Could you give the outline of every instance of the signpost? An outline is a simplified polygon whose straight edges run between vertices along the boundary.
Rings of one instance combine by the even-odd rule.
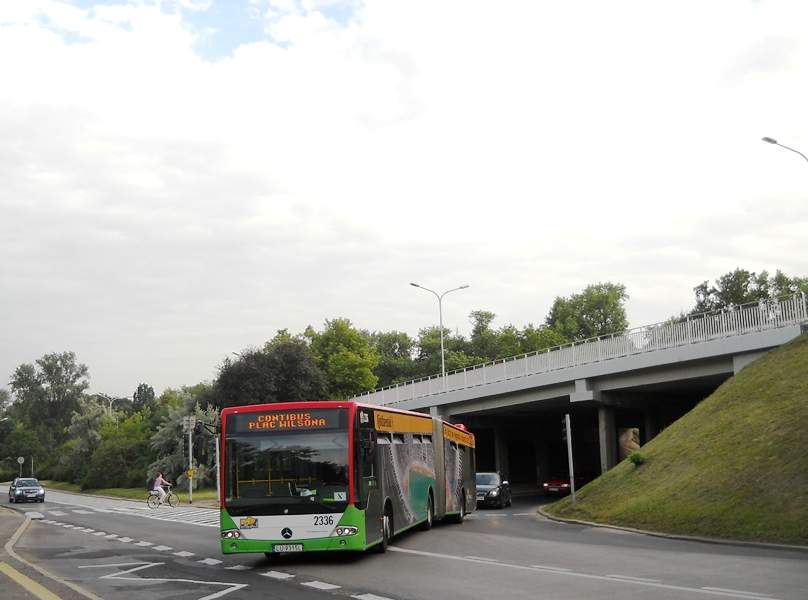
[[[18,461],[20,471],[19,472],[19,476],[22,477],[22,466],[25,461],[24,457],[20,456],[19,458],[18,456],[17,463]]]

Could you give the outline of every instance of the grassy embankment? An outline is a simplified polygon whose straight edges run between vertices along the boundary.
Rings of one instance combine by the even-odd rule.
[[[772,351],[731,378],[692,411],[666,429],[640,450],[647,460],[638,467],[626,460],[578,492],[575,506],[566,498],[548,507],[547,512],[555,516],[671,534],[725,539],[808,545],[808,336],[807,332],[790,343]]]

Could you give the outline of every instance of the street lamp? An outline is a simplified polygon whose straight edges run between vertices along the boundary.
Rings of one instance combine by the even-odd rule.
[[[430,289],[415,283],[410,283],[411,286],[423,289],[432,293],[438,298],[439,307],[441,354],[441,370],[444,388],[446,387],[445,378],[446,373],[445,371],[444,348],[444,337],[442,319],[442,297],[451,292],[468,288],[470,285],[463,285],[457,288],[450,289],[442,294],[438,295],[438,293]]]
[[[112,406],[114,402],[117,398],[113,398],[103,393],[99,393],[96,395],[104,397],[109,403],[109,413],[110,419],[112,416]]]
[[[109,403],[109,413],[110,419],[112,416],[112,410],[114,401],[119,400],[125,400],[132,399],[129,397],[117,397],[113,398],[103,393],[99,393],[95,395],[105,398]]]
[[[776,139],[769,137],[762,137],[762,141],[775,145],[777,145],[791,151],[796,153],[803,157],[808,162],[808,157],[796,150],[783,145],[778,143]]]

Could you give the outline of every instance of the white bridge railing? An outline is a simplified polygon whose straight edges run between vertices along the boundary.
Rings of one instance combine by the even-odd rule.
[[[490,362],[447,373],[445,378],[438,375],[389,386],[358,396],[361,400],[383,406],[414,399],[607,360],[726,338],[808,322],[808,302],[804,292],[778,300],[765,300],[718,312],[706,313],[629,330],[624,333],[599,337]]]

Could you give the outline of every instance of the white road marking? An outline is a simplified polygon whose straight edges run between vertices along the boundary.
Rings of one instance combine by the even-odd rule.
[[[707,595],[713,595],[748,599],[752,598],[771,597],[753,593],[735,590],[727,590],[720,588],[696,588],[684,586],[665,584],[649,580],[621,578],[569,571],[562,571],[554,569],[540,569],[532,567],[508,563],[484,561],[472,558],[406,549],[395,546],[389,546],[388,551],[398,552],[427,557],[433,559],[439,559],[472,562],[476,564],[486,564],[494,568],[507,568],[511,569],[540,571],[547,574],[596,580],[627,585],[635,585]]]
[[[360,600],[393,600],[387,597],[383,597],[373,594],[363,594],[359,595],[354,595],[351,597]]]
[[[206,558],[198,561],[197,562],[205,564],[211,566],[217,565],[222,563],[222,561],[220,560],[210,558]]]
[[[621,575],[611,574],[607,576],[611,578],[641,582],[660,583],[660,581],[655,579],[641,578],[629,576]]]
[[[253,567],[252,567],[245,565],[235,565],[233,566],[225,567],[226,570],[242,571],[245,570],[252,570]]]
[[[54,516],[67,516],[68,513],[63,512],[58,510],[49,510],[48,513]]]
[[[180,552],[175,552],[174,555],[184,558],[190,557],[195,555],[194,553],[185,551],[178,551]]]
[[[144,541],[140,541],[135,544],[136,546],[145,547],[153,546],[154,545],[152,542]]]
[[[548,566],[540,565],[531,565],[531,569],[532,568],[551,571],[570,572],[572,571],[572,569],[557,567]]]
[[[339,589],[341,586],[336,585],[318,581],[310,581],[312,582],[307,582],[300,584],[302,585],[312,587],[316,589],[323,590],[330,590]]]
[[[174,582],[198,584],[202,586],[224,586],[225,589],[203,597],[198,600],[213,600],[221,597],[231,592],[245,588],[249,584],[236,584],[224,582],[207,581],[179,578],[151,578],[139,576],[128,577],[125,575],[130,574],[155,566],[159,566],[166,563],[161,562],[155,563],[134,563],[111,565],[93,565],[79,566],[79,568],[91,568],[120,567],[133,566],[134,568],[102,576],[100,579],[120,580],[140,582],[150,582],[161,583]]]
[[[701,589],[707,590],[732,593],[741,594],[747,597],[766,598],[770,598],[771,596],[767,594],[762,594],[750,592],[735,590],[713,587],[705,587]]]
[[[268,572],[260,573],[260,575],[276,579],[283,580],[290,579],[296,577],[292,574],[285,573],[274,571],[270,571]]]
[[[163,545],[157,545],[159,546],[155,546],[153,549],[157,551],[167,551],[172,549],[173,548]]]

